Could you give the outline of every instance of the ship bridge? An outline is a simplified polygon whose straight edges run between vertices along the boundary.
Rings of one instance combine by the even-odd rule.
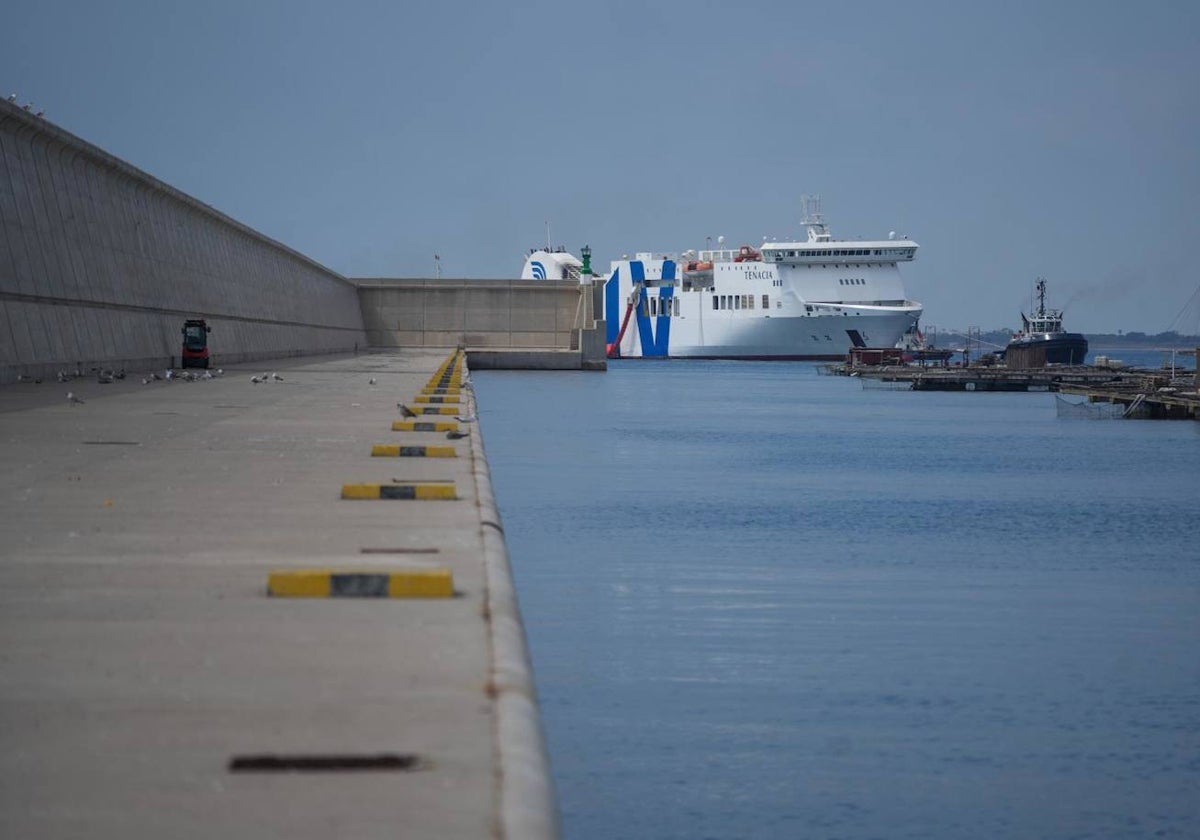
[[[907,240],[888,240],[874,242],[844,241],[771,242],[763,244],[761,250],[763,262],[795,265],[866,264],[892,264],[914,260],[918,244]]]

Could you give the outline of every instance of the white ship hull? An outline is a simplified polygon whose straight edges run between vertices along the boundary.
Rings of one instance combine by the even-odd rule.
[[[853,344],[849,331],[856,330],[863,339],[863,346],[892,346],[896,341],[887,342],[891,336],[901,337],[911,322],[911,317],[895,314],[886,317],[837,316],[797,317],[771,317],[770,323],[718,325],[710,322],[696,330],[697,335],[691,335],[690,325],[684,327],[680,318],[672,327],[676,332],[670,341],[668,356],[686,358],[785,360],[843,360]],[[627,341],[620,355],[629,357],[642,356],[640,341],[636,336]],[[874,342],[875,336],[881,336],[879,345]]]

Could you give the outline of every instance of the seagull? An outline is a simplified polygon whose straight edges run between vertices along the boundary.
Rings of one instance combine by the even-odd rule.
[[[373,377],[369,379],[368,384],[371,385],[375,385],[377,380]]]
[[[113,376],[110,372],[102,371],[97,374],[97,382],[100,384],[111,384],[114,380]]]
[[[115,378],[119,380],[124,380],[126,376],[126,370],[122,369],[114,374]]]
[[[397,403],[398,408],[400,409],[403,416],[413,418],[420,416],[417,412],[411,409],[403,403]]]
[[[255,384],[259,384],[261,380],[256,376],[252,376],[250,380],[251,382]]]
[[[165,372],[164,376],[166,380],[170,380],[174,378],[173,370],[167,369]]]
[[[284,382],[283,377],[279,376],[277,373],[273,372],[271,375],[273,380],[282,382],[283,380]]]
[[[218,376],[222,376],[224,373],[223,369],[218,368],[216,372],[217,377]]]
[[[17,99],[17,95],[18,94],[14,93],[9,95],[8,100],[9,102],[13,102]]]
[[[57,374],[57,378],[60,383],[66,383],[70,378],[65,371],[61,370]]]
[[[161,376],[156,372],[153,372],[150,374],[153,380],[158,381],[160,381],[164,378]]]
[[[455,440],[464,438],[469,437],[469,433],[460,431],[451,430],[446,432],[446,436],[448,439]]]
[[[146,385],[150,383],[151,380],[145,377],[143,377],[141,381],[142,385]]]
[[[474,414],[464,416],[457,416],[456,419],[461,422],[468,423],[474,422],[477,420],[477,416]]]
[[[214,378],[211,372],[206,370],[200,378],[207,380]]]
[[[72,392],[68,392],[67,397],[70,402],[74,404],[81,404],[85,402],[83,399],[77,396]]]

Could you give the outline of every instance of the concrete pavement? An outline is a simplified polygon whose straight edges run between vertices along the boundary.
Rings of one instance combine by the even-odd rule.
[[[0,835],[8,837],[555,837],[557,822],[522,631],[477,423],[462,424],[469,437],[449,442],[444,434],[390,431],[398,400],[410,403],[449,351],[425,348],[234,367],[212,381],[140,383],[142,370],[108,386],[86,379],[0,387]],[[271,569],[359,569],[450,568],[458,596],[447,599],[269,599],[265,589]],[[257,756],[316,758],[351,765],[383,754],[402,757],[408,769],[230,772],[231,760]],[[340,487],[348,482],[392,483],[453,481],[458,500],[342,500]],[[455,445],[457,458],[371,457],[372,444]],[[250,376],[276,371],[283,379],[255,385]],[[477,411],[468,390],[463,413]]]

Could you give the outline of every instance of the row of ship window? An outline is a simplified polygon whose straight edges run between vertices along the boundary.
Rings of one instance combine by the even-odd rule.
[[[642,315],[650,317],[680,315],[680,307],[679,298],[663,298],[649,297],[641,302],[640,309]],[[729,310],[752,310],[756,308],[756,297],[752,294],[740,295],[713,295],[712,300],[712,309],[716,311]],[[764,293],[761,297],[761,309],[770,309],[770,296]],[[805,306],[809,314],[813,311],[811,306]]]
[[[680,314],[678,298],[660,298],[650,297],[646,300],[643,300],[641,307],[642,315],[651,317],[676,315]]]
[[[714,310],[730,310],[755,309],[755,296],[751,294],[742,295],[714,295],[712,301]],[[769,294],[762,294],[762,309],[770,309]]]
[[[884,249],[836,249],[795,251],[795,250],[769,252],[777,259],[782,258],[786,252],[786,257],[827,257],[850,256],[913,256],[915,248],[886,248]]]
[[[680,312],[679,298],[663,298],[649,297],[641,302],[641,314],[648,317],[669,316],[679,316]],[[750,293],[741,295],[713,295],[712,300],[712,310],[751,310],[756,308],[756,297]],[[761,297],[761,309],[770,309],[770,296],[764,293]]]
[[[844,285],[865,285],[866,282],[865,279],[859,278],[843,278],[839,280],[839,284]]]

